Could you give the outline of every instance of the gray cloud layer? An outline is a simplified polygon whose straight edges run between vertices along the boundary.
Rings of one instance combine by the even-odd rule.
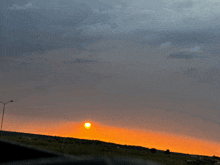
[[[220,5],[217,1],[201,2],[195,0],[183,1],[176,1],[170,0],[165,2],[160,0],[148,1],[138,0],[134,2],[130,0],[124,1],[101,1],[95,0],[91,1],[85,0],[46,0],[31,0],[9,1],[3,0],[1,2],[1,14],[2,24],[0,25],[1,31],[0,38],[1,36],[1,56],[16,55],[35,51],[43,53],[46,50],[51,50],[55,48],[76,47],[79,49],[84,49],[91,44],[107,37],[114,37],[114,33],[125,33],[124,37],[129,36],[126,32],[131,32],[135,35],[134,39],[143,35],[142,43],[155,44],[159,45],[166,42],[170,42],[175,45],[195,44],[218,44],[219,33],[216,35],[213,31],[214,28],[218,32],[219,27],[218,20],[219,12],[216,8]],[[113,33],[109,36],[98,33],[107,31]],[[212,27],[212,30],[205,30]],[[215,51],[213,48],[208,51]]]
[[[212,139],[219,141],[220,78],[219,41],[220,34],[219,25],[219,0],[213,0],[205,1],[195,0],[101,0],[0,0],[0,60],[1,82],[0,91],[1,101],[9,101],[13,95],[13,108],[7,112],[16,115],[29,115],[31,119],[35,114],[49,116],[53,115],[57,120],[65,117],[72,121],[78,111],[81,120],[85,115],[98,114],[102,117],[105,115],[119,118],[134,118],[133,114],[139,114],[143,119],[143,123],[138,116],[135,120],[141,123],[138,127],[144,128],[148,127],[154,130],[170,131]],[[127,120],[126,126],[133,127],[135,122]],[[209,121],[217,124],[209,127],[205,121]],[[215,127],[211,133],[203,130],[205,125],[207,130]],[[169,115],[177,111],[179,115]],[[18,109],[19,105],[25,109]],[[151,113],[153,117],[146,116]],[[198,134],[197,130],[204,133]],[[171,129],[171,125],[177,127]],[[28,108],[34,106],[33,110]],[[90,109],[92,104],[94,108]]]

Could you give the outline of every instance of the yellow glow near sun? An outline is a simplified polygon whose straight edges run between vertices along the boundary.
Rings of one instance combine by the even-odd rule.
[[[87,130],[88,129],[91,127],[91,123],[85,123],[84,126]]]

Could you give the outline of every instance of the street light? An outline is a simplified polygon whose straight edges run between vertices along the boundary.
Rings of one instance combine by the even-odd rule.
[[[9,101],[6,103],[4,103],[0,101],[0,103],[4,104],[3,111],[2,119],[1,128],[1,132],[2,134],[2,129],[3,119],[4,115],[5,105],[6,104],[10,102],[14,102],[13,101],[14,100]],[[1,133],[0,135],[1,137]]]

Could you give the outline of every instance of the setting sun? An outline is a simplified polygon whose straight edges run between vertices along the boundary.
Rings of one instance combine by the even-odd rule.
[[[91,123],[85,123],[84,126],[87,130],[88,129],[91,127]]]

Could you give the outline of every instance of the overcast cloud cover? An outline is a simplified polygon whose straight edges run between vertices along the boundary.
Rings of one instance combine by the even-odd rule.
[[[6,102],[13,99],[14,103],[7,104],[8,114],[25,116],[52,116],[57,120],[61,119],[79,121],[85,119],[85,111],[88,117],[106,124],[131,127],[139,129],[150,129],[201,138],[212,141],[219,142],[220,130],[219,125],[220,110],[219,70],[220,4],[220,0],[103,0],[0,0],[0,7],[0,95],[0,101]],[[92,110],[91,106],[99,106]],[[110,120],[104,119],[106,115]]]

